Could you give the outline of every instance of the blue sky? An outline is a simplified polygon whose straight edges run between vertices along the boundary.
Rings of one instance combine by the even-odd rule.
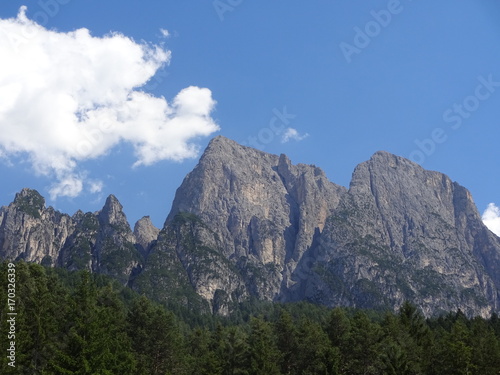
[[[380,149],[415,160],[428,169],[442,171],[470,190],[481,214],[492,201],[500,204],[499,138],[500,112],[500,4],[495,0],[403,0],[353,2],[348,0],[303,2],[294,0],[256,1],[243,0],[197,1],[79,1],[75,0],[15,1],[0,3],[0,18],[13,24],[21,6],[27,5],[26,17],[41,24],[36,37],[14,38],[14,48],[42,48],[49,64],[42,69],[33,68],[47,61],[35,58],[6,65],[4,57],[17,53],[15,49],[5,49],[1,60],[0,99],[10,102],[8,79],[11,69],[16,70],[30,90],[32,101],[12,104],[16,110],[0,112],[0,176],[0,204],[7,205],[22,187],[36,188],[56,208],[72,215],[78,208],[91,212],[101,208],[108,193],[117,195],[131,223],[148,214],[159,227],[168,214],[175,190],[197,162],[197,157],[212,137],[219,134],[272,153],[285,153],[296,163],[314,164],[324,169],[331,180],[347,187],[354,167]],[[51,93],[78,93],[76,101],[90,112],[107,106],[91,95],[104,95],[95,84],[82,94],[74,87],[66,87],[63,78],[78,71],[92,72],[94,66],[100,78],[115,73],[130,83],[117,91],[149,93],[139,97],[148,109],[177,102],[169,119],[157,119],[191,131],[159,131],[151,125],[152,138],[139,139],[132,122],[115,136],[104,134],[105,144],[83,156],[48,139],[44,147],[52,153],[47,158],[44,150],[26,141],[26,137],[45,139],[48,128],[37,128],[33,121],[25,126],[24,138],[17,132],[27,112],[49,124],[66,117],[49,112]],[[63,52],[79,39],[88,41],[85,48],[99,48],[99,41],[112,36],[123,42],[122,53],[141,45],[148,50],[148,69],[138,68],[128,75],[127,66],[136,66],[132,58],[115,70],[94,62],[81,63],[76,58],[89,55],[88,49],[66,60]],[[61,125],[55,134],[70,145],[79,140]],[[81,34],[68,38],[62,37],[80,28],[88,29],[93,41]],[[0,28],[0,38],[13,42],[4,22]],[[134,120],[148,119],[135,108],[129,102]],[[154,141],[163,137],[172,142],[163,150]],[[124,106],[113,96],[115,113],[122,113]],[[102,56],[113,60],[113,48],[105,48]],[[41,74],[53,77],[36,85],[36,76]],[[35,104],[43,96],[49,105]],[[101,86],[118,84],[104,79]],[[283,143],[286,128],[289,140]]]

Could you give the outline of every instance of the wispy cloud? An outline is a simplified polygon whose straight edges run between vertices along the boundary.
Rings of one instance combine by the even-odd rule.
[[[500,236],[500,208],[493,203],[490,203],[487,208],[484,212],[482,216],[483,223],[494,233],[498,236]]]
[[[303,140],[309,136],[309,134],[307,133],[301,135],[296,129],[292,128],[289,128],[285,129],[281,137],[281,143],[286,143],[292,140],[299,141]]]
[[[160,31],[163,37],[166,38],[170,37],[171,33],[170,35],[170,32],[166,29],[161,28]]]
[[[81,162],[107,155],[120,143],[130,143],[133,147],[136,159],[134,166],[150,165],[161,160],[181,160],[194,157],[198,154],[197,144],[193,142],[197,137],[209,135],[220,129],[211,117],[215,104],[210,89],[191,86],[181,90],[171,102],[162,97],[156,97],[141,90],[157,71],[169,63],[172,53],[160,46],[147,43],[139,43],[117,32],[101,37],[93,37],[86,28],[66,33],[48,30],[27,18],[23,6],[15,19],[0,19],[0,155],[4,158],[28,161],[36,174],[52,177],[55,182],[50,188],[50,196],[78,196],[83,190],[98,192],[99,188],[91,178],[80,166]],[[169,32],[162,30],[164,36]]]
[[[94,180],[89,182],[89,188],[90,192],[94,194],[96,193],[100,193],[102,190],[104,186],[103,182],[99,180]]]

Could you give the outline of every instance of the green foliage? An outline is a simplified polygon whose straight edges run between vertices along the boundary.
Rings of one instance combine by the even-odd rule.
[[[252,375],[276,375],[280,374],[278,364],[281,359],[281,354],[277,346],[276,339],[274,335],[270,324],[260,318],[252,318],[250,324],[251,332],[249,338],[249,348],[250,354],[249,373]]]
[[[177,314],[143,296],[139,296],[106,276],[48,268],[19,261],[16,265],[16,368],[7,366],[7,356],[0,357],[1,374],[101,374],[242,375],[266,374],[307,375],[325,374],[452,375],[458,374],[493,375],[500,372],[500,320],[495,313],[490,319],[477,318],[469,319],[459,311],[426,321],[417,307],[405,302],[397,314],[339,308],[329,309],[304,303],[290,304],[274,304],[255,301],[240,305],[236,314],[227,318],[205,316],[197,319],[193,316]],[[7,263],[0,263],[0,332],[7,332]],[[7,339],[0,339],[0,350],[7,353]]]

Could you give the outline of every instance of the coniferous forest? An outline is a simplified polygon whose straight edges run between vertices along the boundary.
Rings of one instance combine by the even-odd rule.
[[[267,375],[280,374],[379,374],[402,375],[425,374],[453,375],[462,374],[492,375],[500,373],[500,318],[494,314],[488,319],[467,317],[459,311],[426,320],[416,307],[406,302],[397,313],[338,308],[330,309],[305,303],[289,304],[273,304],[254,301],[241,305],[238,311],[226,318],[186,312],[182,306],[167,309],[105,277],[84,272],[73,272],[20,262],[15,265],[15,367],[9,366],[10,329],[8,319],[8,263],[2,263],[0,267],[1,344],[2,356],[0,360],[1,374],[145,374]]]

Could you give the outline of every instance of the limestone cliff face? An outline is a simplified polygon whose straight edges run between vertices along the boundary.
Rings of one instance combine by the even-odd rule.
[[[469,315],[487,315],[500,309],[500,239],[484,226],[469,191],[443,174],[426,170],[406,159],[384,152],[378,152],[355,168],[349,190],[330,182],[320,168],[303,164],[293,165],[285,155],[273,155],[240,145],[224,137],[216,137],[210,143],[197,165],[178,188],[171,210],[162,229],[155,228],[148,217],[139,220],[132,231],[117,197],[109,196],[102,210],[95,213],[78,211],[71,217],[46,207],[44,199],[35,190],[23,189],[9,206],[0,208],[0,259],[19,259],[77,270],[84,269],[106,274],[164,304],[180,305],[191,311],[204,311],[227,315],[239,303],[251,297],[267,300],[284,301],[306,300],[327,305],[397,309],[406,299],[419,305],[427,316],[459,308]]]
[[[360,164],[354,172],[349,191],[342,199],[334,213],[328,220],[318,242],[309,255],[309,264],[304,263],[297,274],[300,282],[295,291],[295,298],[301,299],[305,298],[329,305],[341,304],[361,307],[392,306],[397,307],[405,300],[410,300],[422,307],[425,313],[429,315],[440,311],[449,311],[459,308],[470,314],[488,315],[499,308],[498,290],[500,286],[497,276],[486,269],[492,267],[483,255],[487,248],[493,254],[500,254],[500,242],[483,225],[468,191],[441,173],[425,170],[416,164],[385,152],[378,152],[367,162]]]
[[[136,222],[133,233],[135,237],[137,244],[138,248],[143,255],[146,256],[154,242],[158,237],[160,230],[153,225],[149,216],[145,216]]]
[[[23,259],[29,262],[42,263],[46,265],[54,265],[58,257],[61,248],[74,229],[75,225],[72,219],[67,215],[59,213],[51,207],[45,209],[45,200],[36,190],[23,189],[9,206],[0,208],[0,257],[4,259],[17,260]]]
[[[71,217],[56,211],[51,207],[46,208],[44,199],[37,191],[29,189],[23,189],[9,206],[0,208],[0,258],[11,260],[22,260],[53,266],[61,266],[72,270],[85,269],[110,275],[118,279],[124,284],[128,283],[130,277],[139,266],[141,261],[141,256],[135,245],[136,241],[120,204],[112,194],[107,200],[102,210],[96,213],[84,213],[79,211]]]
[[[221,240],[222,251],[227,260],[239,269],[246,283],[246,291],[263,299],[273,300],[279,297],[283,289],[291,283],[290,276],[302,255],[311,244],[314,234],[322,229],[327,217],[331,215],[345,189],[330,182],[319,168],[300,164],[294,167],[285,155],[277,156],[242,146],[220,135],[212,140],[195,168],[186,178],[177,192],[166,226],[170,224],[177,213],[186,212],[197,215]]]
[[[223,247],[219,236],[211,230],[196,215],[182,213],[175,216],[169,224],[160,233],[158,239],[151,248],[150,252],[142,273],[138,277],[133,286],[137,290],[144,293],[153,293],[156,298],[164,302],[170,299],[179,300],[186,300],[185,305],[198,304],[202,306],[199,299],[192,296],[195,294],[206,302],[208,310],[225,316],[231,311],[231,306],[246,299],[248,295],[244,282],[238,270],[223,254]]]

